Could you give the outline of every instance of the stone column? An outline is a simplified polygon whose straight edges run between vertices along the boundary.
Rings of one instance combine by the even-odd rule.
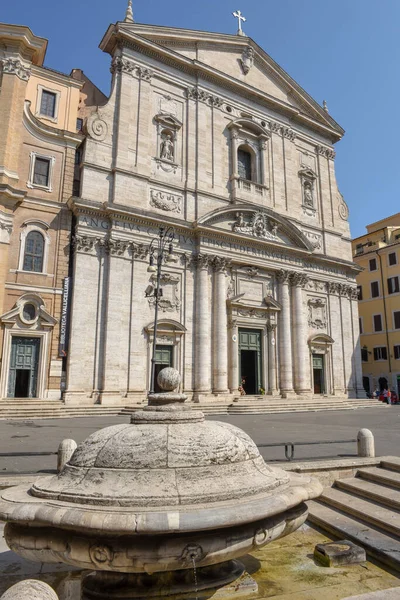
[[[236,318],[229,321],[230,345],[230,357],[229,380],[229,388],[231,393],[237,393],[239,384],[238,361],[238,327]]]
[[[291,279],[291,283],[293,287],[292,326],[294,341],[294,387],[297,394],[305,394],[310,392],[309,369],[309,354],[307,346],[307,332],[306,313],[303,304],[303,289],[308,279],[307,276],[300,273],[294,273]]]
[[[276,340],[275,336],[276,324],[272,323],[267,323],[268,341],[268,395],[274,395],[277,391],[277,381],[276,358]]]
[[[358,298],[358,294],[357,287],[349,286],[349,295],[351,307],[353,332],[353,364],[356,393],[357,398],[365,398],[366,395],[363,384],[363,377],[361,359],[361,351],[359,327]],[[395,383],[393,382],[389,382],[389,386]]]
[[[279,270],[277,274],[279,285],[279,301],[281,305],[281,312],[279,316],[279,349],[280,371],[280,390],[283,398],[294,394],[293,385],[292,343],[290,309],[290,292],[289,283],[291,272],[283,270]]]
[[[225,258],[215,257],[213,261],[214,275],[214,316],[213,339],[213,391],[216,393],[227,393],[228,389],[227,381],[228,375],[228,355],[227,322],[226,289],[226,270],[227,262]]]
[[[344,354],[342,330],[343,326],[341,315],[341,307],[339,297],[340,284],[331,280],[328,284],[330,320],[329,318],[330,328],[329,333],[334,341],[332,347],[332,377],[333,393],[337,396],[344,396],[346,387],[344,371]]]
[[[211,391],[211,341],[210,337],[211,311],[209,299],[209,280],[208,269],[210,256],[206,255],[196,255],[197,274],[196,279],[196,329],[195,356],[196,360],[195,369],[195,392],[199,393],[206,393]]]

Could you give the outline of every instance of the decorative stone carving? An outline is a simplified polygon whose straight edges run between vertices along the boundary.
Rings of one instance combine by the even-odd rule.
[[[186,94],[189,99],[200,101],[209,104],[210,106],[214,106],[219,109],[224,103],[223,99],[208,92],[209,91],[202,90],[196,87],[188,88],[187,87]]]
[[[299,286],[303,288],[305,287],[308,281],[308,276],[304,274],[295,272],[297,273],[292,273],[290,276],[290,283],[294,286]]]
[[[175,212],[181,214],[182,196],[176,195],[171,193],[163,192],[159,190],[152,189],[150,192],[150,204],[154,207],[159,209],[165,211]]]
[[[178,276],[175,276],[169,273],[162,273],[160,279],[160,284],[163,290],[163,295],[159,298],[158,303],[159,309],[163,312],[175,312],[180,308],[181,302],[178,291],[178,285],[180,280]],[[150,306],[154,306],[156,301],[155,296],[149,296],[148,301]],[[150,280],[154,287],[156,286],[157,275],[153,274],[150,279]]]
[[[227,289],[227,299],[230,299],[234,297],[235,295],[235,283],[234,279],[230,278],[229,283]]]
[[[291,128],[287,127],[282,127],[281,130],[283,137],[293,142],[295,140],[296,136],[296,134]]]
[[[326,283],[322,281],[316,280],[309,280],[306,285],[307,290],[316,292],[325,293],[326,291]]]
[[[281,133],[282,127],[283,126],[279,123],[272,121],[270,123],[270,128],[271,132],[277,133]]]
[[[112,73],[118,72],[119,73],[126,73],[141,78],[146,81],[150,81],[153,75],[153,73],[150,69],[137,65],[130,60],[119,56],[115,56],[112,60],[110,69]]]
[[[328,285],[328,293],[338,295],[339,293],[339,288],[340,284],[337,282],[335,282],[329,281],[327,285]]]
[[[98,238],[93,236],[79,235],[75,235],[73,239],[73,244],[75,251],[80,252],[91,252],[95,248]]]
[[[326,302],[324,299],[318,298],[313,298],[308,301],[308,308],[309,316],[308,323],[311,328],[316,329],[322,329],[326,328],[327,323]]]
[[[265,213],[258,211],[251,214],[250,219],[246,221],[242,212],[236,213],[236,220],[232,226],[233,233],[240,233],[263,239],[272,240],[277,240],[277,231],[278,225],[274,222],[270,221]]]
[[[314,249],[321,249],[322,247],[322,235],[312,232],[305,230],[303,230],[303,234],[308,238],[311,244]]]
[[[334,159],[336,154],[333,148],[329,148],[321,145],[316,145],[316,150],[317,154],[322,156],[328,159]]]
[[[100,117],[99,113],[96,112],[88,117],[86,124],[86,129],[89,136],[93,139],[100,142],[104,140],[107,136],[108,132],[108,126],[104,119]]]
[[[338,209],[339,215],[343,220],[347,221],[349,217],[349,210],[347,205],[342,194],[339,191],[339,200]]]
[[[1,596],[1,600],[58,600],[58,596],[52,588],[47,583],[37,580],[30,579],[23,581],[21,581],[11,587]]]
[[[276,276],[279,282],[282,283],[289,283],[290,281],[291,276],[295,273],[294,272],[282,269],[276,272]]]
[[[2,62],[3,73],[16,75],[19,78],[24,81],[28,81],[30,77],[31,73],[30,68],[24,65],[20,59],[16,58],[7,57],[7,58],[2,59],[1,64]]]
[[[103,545],[92,545],[89,549],[89,556],[92,561],[96,566],[100,565],[103,569],[105,565],[109,565],[112,563],[114,554],[112,550],[109,546]]]
[[[358,291],[357,287],[351,286],[349,286],[349,296],[351,300],[355,300],[358,301]]]
[[[223,257],[214,257],[211,261],[214,271],[223,271],[225,272],[227,268],[231,266],[231,260],[227,259]]]
[[[238,308],[237,311],[237,315],[243,317],[259,319],[266,319],[267,315],[266,311],[261,311],[256,309],[244,308]]]
[[[177,113],[177,104],[172,98],[170,95],[163,95],[159,100],[159,109],[161,114],[167,114],[172,115],[176,117]]]
[[[243,52],[240,61],[242,68],[244,74],[247,75],[254,63],[254,51],[252,47],[248,46],[243,50]]]
[[[205,254],[198,254],[196,255],[192,255],[190,259],[191,262],[199,269],[208,269],[209,265],[213,264],[212,263],[212,256]]]
[[[120,256],[124,255],[126,251],[130,245],[130,242],[125,240],[111,239],[111,238],[107,240],[108,250],[108,252],[112,255]]]
[[[248,266],[250,267],[245,268],[246,273],[249,279],[251,279],[259,275],[259,268],[252,266]]]
[[[130,249],[131,247],[131,252],[134,259],[138,259],[145,260],[149,252],[149,247],[143,244],[131,244]]]

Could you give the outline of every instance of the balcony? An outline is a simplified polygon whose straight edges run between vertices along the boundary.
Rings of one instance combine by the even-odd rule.
[[[232,187],[232,200],[243,199],[252,199],[252,201],[257,202],[257,199],[265,199],[269,197],[269,190],[268,186],[249,180],[244,179],[239,177],[235,177],[231,179]]]

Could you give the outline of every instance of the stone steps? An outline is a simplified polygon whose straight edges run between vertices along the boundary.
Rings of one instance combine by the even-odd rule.
[[[358,468],[355,477],[337,480],[332,488],[325,489],[321,497],[309,503],[309,521],[341,539],[349,539],[363,546],[371,556],[400,571],[400,459],[396,458],[383,459],[378,467]]]

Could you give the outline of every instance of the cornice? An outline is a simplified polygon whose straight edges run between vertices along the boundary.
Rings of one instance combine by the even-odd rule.
[[[31,102],[25,99],[24,108],[23,121],[26,128],[33,136],[41,139],[46,142],[53,142],[51,143],[66,145],[75,148],[84,140],[84,136],[82,134],[59,129],[47,125],[43,123],[34,116],[30,109]]]
[[[31,72],[32,76],[36,76],[47,80],[79,89],[83,88],[84,82],[73,78],[71,76],[40,66],[32,65]]]

